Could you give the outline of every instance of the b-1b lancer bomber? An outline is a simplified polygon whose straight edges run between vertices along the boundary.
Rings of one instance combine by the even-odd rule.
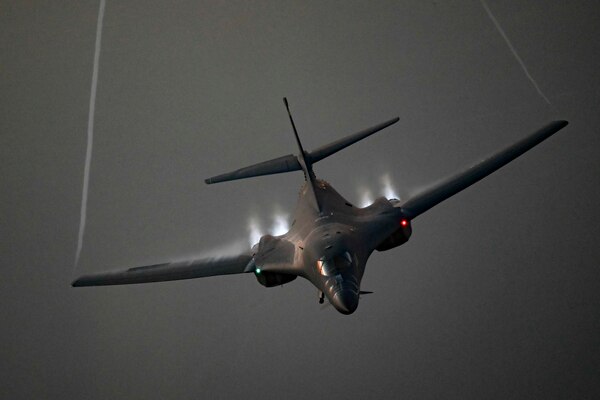
[[[351,314],[356,310],[362,293],[360,286],[368,259],[374,250],[385,251],[406,243],[412,234],[411,224],[414,219],[434,206],[487,176],[540,143],[567,125],[567,121],[554,121],[539,130],[462,172],[406,200],[379,198],[366,208],[358,208],[345,199],[328,183],[316,177],[312,166],[319,161],[397,122],[398,117],[308,152],[303,149],[285,97],[285,103],[298,147],[298,155],[287,155],[210,178],[204,181],[209,184],[265,175],[296,171],[303,171],[305,179],[289,231],[281,236],[265,235],[250,249],[239,255],[219,258],[179,261],[83,276],[73,281],[72,286],[118,285],[187,279],[229,274],[252,273],[261,285],[271,287],[286,284],[299,276],[308,280],[318,289],[320,304],[326,299],[342,314]]]

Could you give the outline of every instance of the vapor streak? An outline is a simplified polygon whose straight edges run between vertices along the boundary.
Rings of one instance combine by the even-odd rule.
[[[85,228],[90,169],[93,143],[93,130],[95,106],[100,54],[101,44],[101,38],[103,21],[105,6],[105,0],[100,0],[97,24],[93,69],[90,100],[87,133],[87,143],[82,194],[80,221],[78,240],[75,262],[75,268],[78,264],[82,248],[83,239]]]
[[[480,0],[482,5],[486,12],[505,41],[510,50],[520,65],[523,70],[525,74],[537,91],[540,96],[549,104],[551,104],[548,98],[544,94],[541,90],[536,82],[528,71],[522,59],[521,59],[513,46],[502,28],[492,13],[488,6],[484,0]]]

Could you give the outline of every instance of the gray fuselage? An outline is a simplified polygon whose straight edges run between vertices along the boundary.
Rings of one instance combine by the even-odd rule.
[[[312,194],[307,183],[302,186],[291,229],[286,234],[276,237],[264,236],[259,243],[255,259],[258,274],[280,274],[292,277],[299,276],[306,278],[321,291],[334,307],[342,313],[349,314],[355,311],[358,305],[361,280],[365,270],[367,260],[371,253],[396,234],[400,233],[403,238],[397,245],[404,243],[410,235],[410,224],[403,218],[400,208],[393,205],[399,201],[380,197],[371,205],[365,208],[357,208],[341,196],[333,187],[323,180],[316,180],[314,187],[321,211],[316,210],[309,198]],[[396,246],[382,246],[382,250]]]

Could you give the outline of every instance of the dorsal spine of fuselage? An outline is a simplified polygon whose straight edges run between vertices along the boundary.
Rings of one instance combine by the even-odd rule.
[[[288,102],[285,96],[283,100],[292,126],[298,148],[299,152],[297,159],[304,173],[307,189],[310,193],[311,201],[317,212],[321,211],[320,203],[317,195],[315,182],[316,178],[312,169],[312,164],[310,159],[304,150],[301,142],[294,122],[290,111]]]

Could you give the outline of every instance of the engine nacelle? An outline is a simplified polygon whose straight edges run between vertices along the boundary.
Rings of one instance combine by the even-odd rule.
[[[290,282],[297,278],[297,275],[285,274],[278,273],[267,271],[263,271],[257,272],[256,270],[254,274],[260,284],[266,287],[270,287],[279,286]]]
[[[394,248],[403,244],[407,242],[410,237],[412,233],[412,228],[409,220],[403,219],[400,224],[400,227],[392,234],[386,239],[377,246],[375,250],[381,251],[385,251]]]

